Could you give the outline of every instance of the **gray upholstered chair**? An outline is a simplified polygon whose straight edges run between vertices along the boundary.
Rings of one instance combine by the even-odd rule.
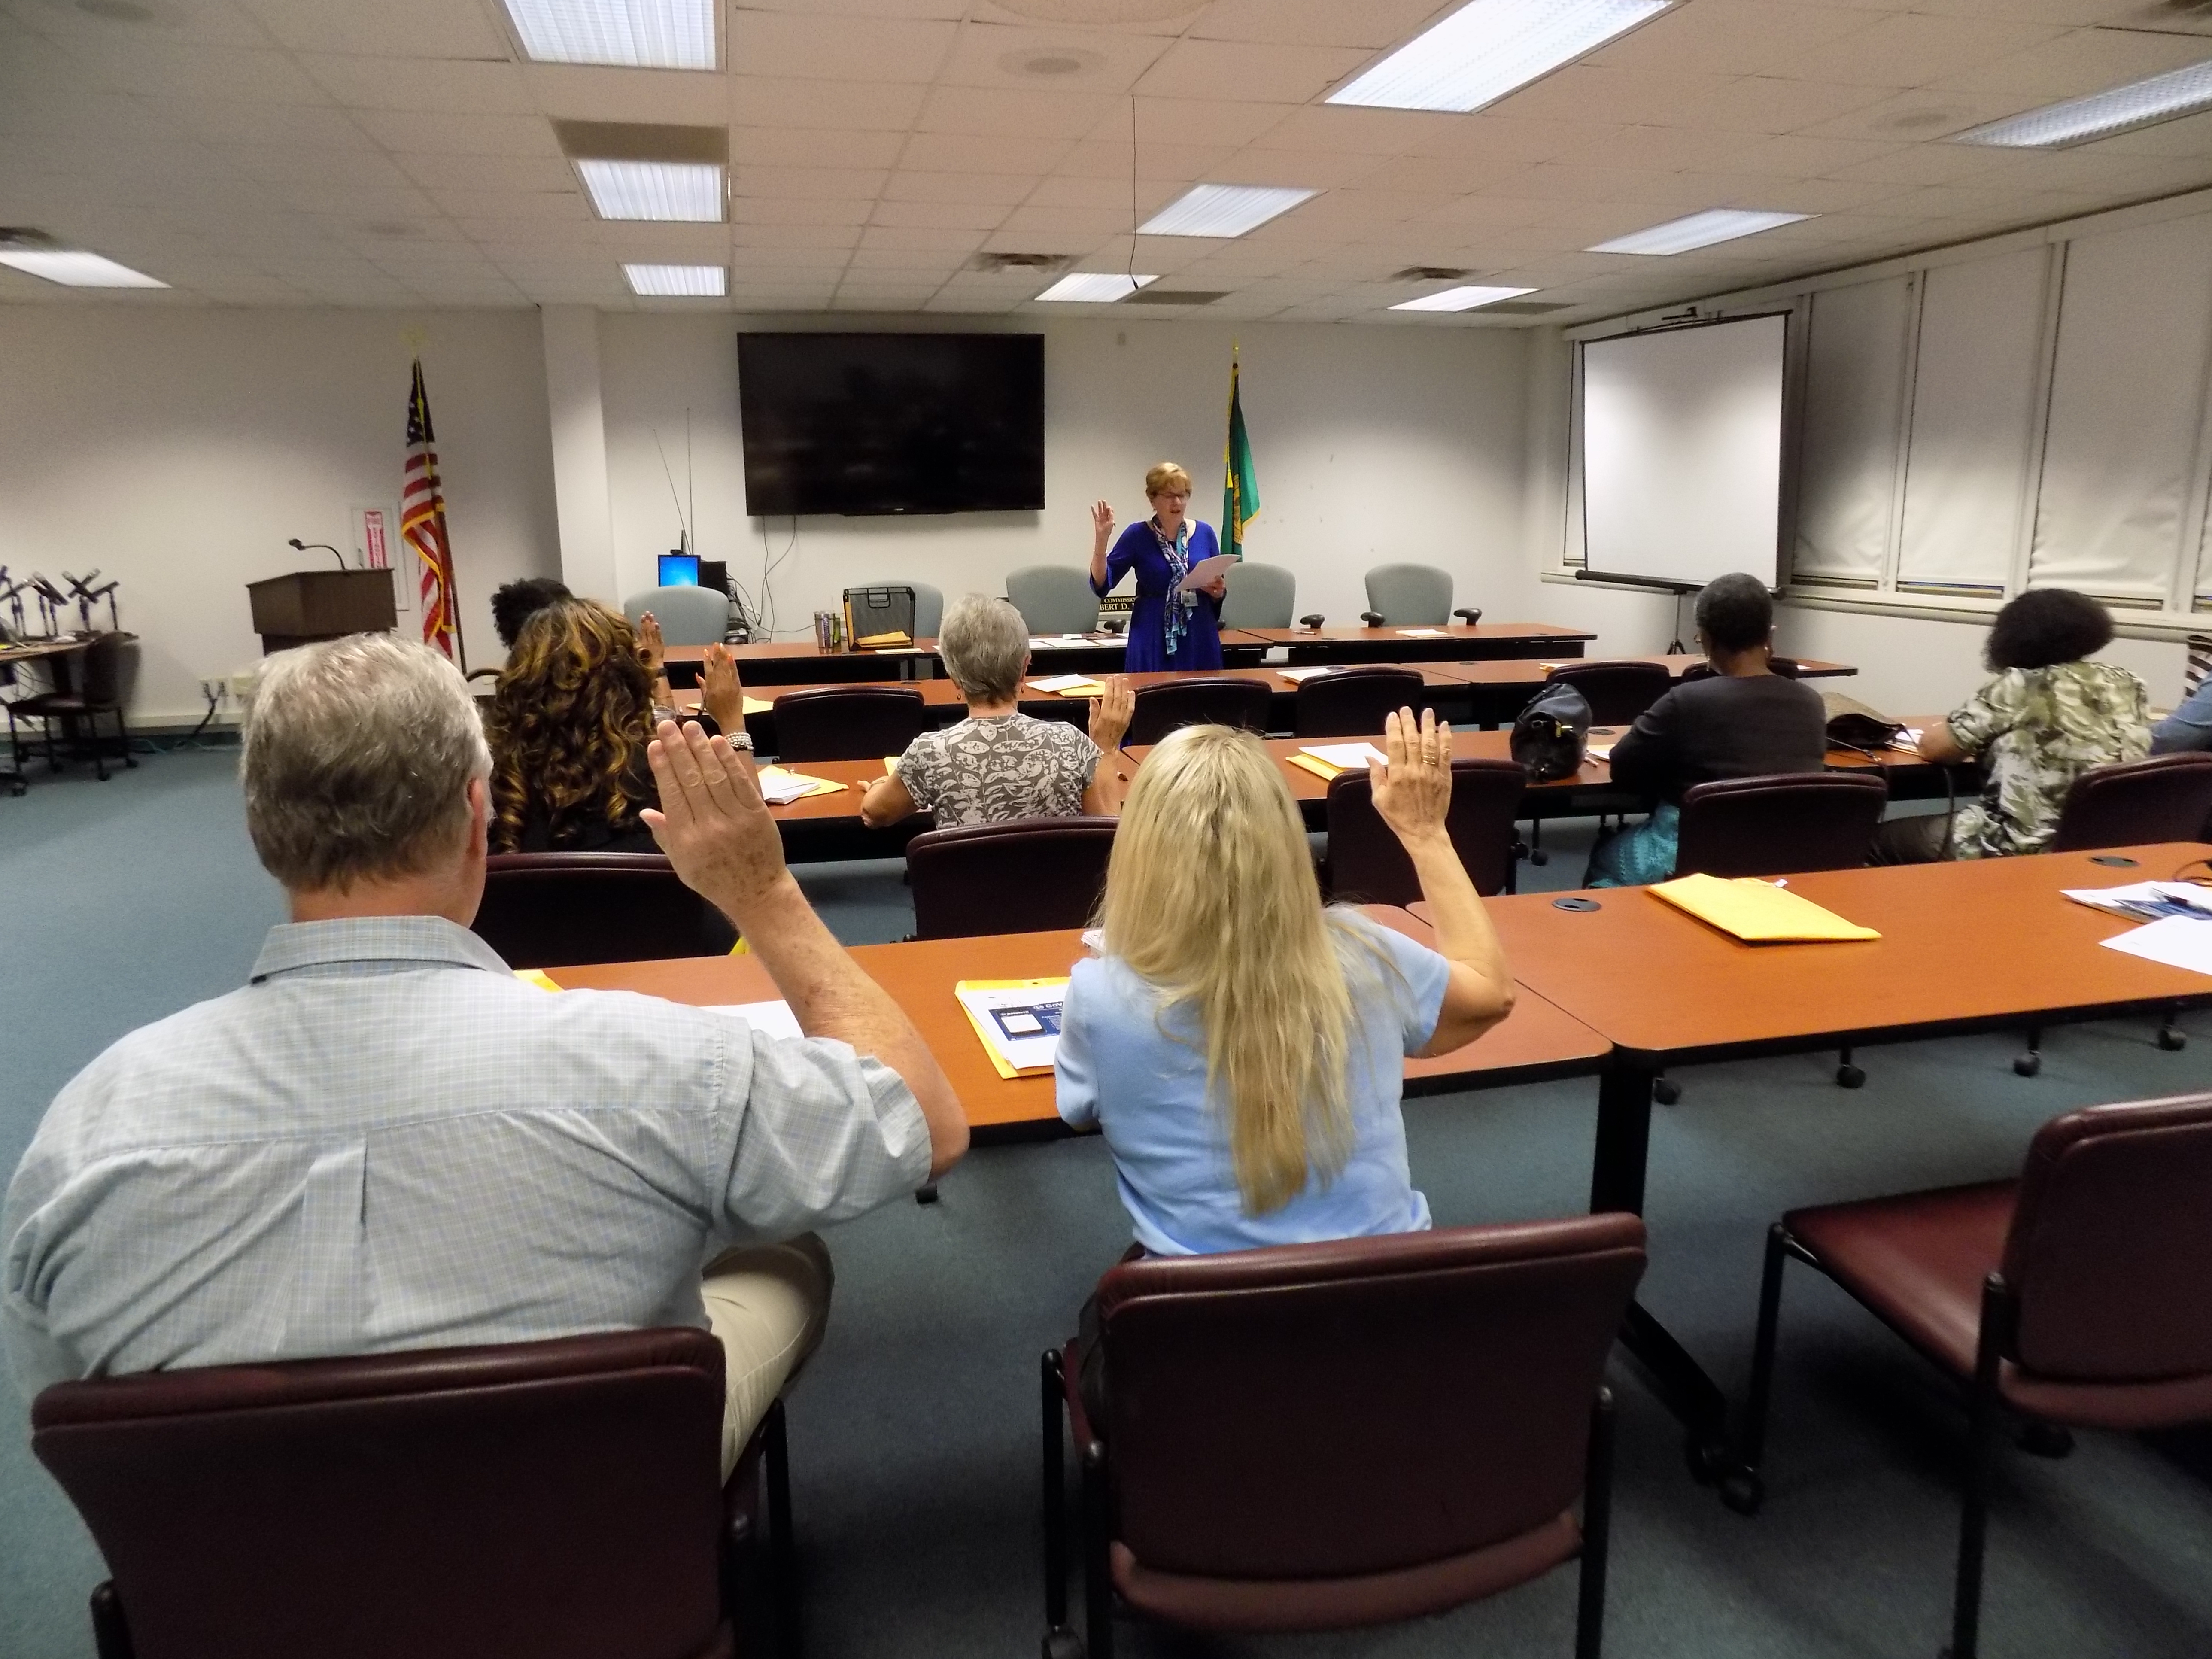
[[[1369,609],[1363,616],[1373,626],[1434,626],[1446,624],[1455,614],[1471,623],[1480,617],[1480,610],[1452,610],[1453,580],[1449,572],[1435,567],[1409,563],[1392,563],[1372,568],[1364,575]]]
[[[634,627],[645,612],[653,612],[660,626],[665,643],[672,646],[694,647],[722,641],[728,629],[728,599],[718,590],[696,586],[662,586],[635,594],[625,599],[623,609]]]
[[[1238,562],[1228,572],[1228,587],[1219,621],[1224,628],[1285,629],[1291,625],[1294,613],[1296,582],[1293,573],[1283,566],[1247,561]]]
[[[1070,566],[1037,565],[1009,572],[1006,583],[1006,597],[1022,615],[1031,634],[1087,633],[1097,629],[1101,602],[1091,587],[1087,570]]]

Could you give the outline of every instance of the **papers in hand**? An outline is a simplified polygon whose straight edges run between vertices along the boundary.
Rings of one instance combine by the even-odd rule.
[[[1232,555],[1218,554],[1200,560],[1188,567],[1185,576],[1174,591],[1206,587],[1225,574],[1226,571],[1237,562]]]
[[[1727,879],[1695,873],[1649,887],[1648,893],[1748,944],[1879,939],[1880,933],[1851,923],[1786,888],[1753,878]]]
[[[1103,695],[1106,688],[1103,684],[1084,674],[1072,673],[1030,679],[1028,684],[1035,690],[1064,696],[1082,696]]]
[[[2148,923],[2124,934],[2100,942],[2108,948],[2201,975],[2212,975],[2212,925],[2191,916],[2175,915]]]
[[[782,1039],[802,1039],[805,1035],[787,1002],[781,1000],[765,1000],[741,1005],[720,1005],[709,1006],[708,1012],[738,1017],[767,1036]]]
[[[763,799],[772,805],[787,805],[799,799],[815,795],[842,791],[847,786],[835,781],[787,770],[779,766],[764,766],[758,769],[757,781]]]
[[[2138,921],[2154,921],[2170,917],[2212,920],[2212,890],[2186,882],[2149,881],[2106,888],[2063,890],[2063,896],[2078,903]]]
[[[959,981],[955,986],[955,995],[968,1016],[995,1069],[1004,1079],[1051,1071],[1055,1056],[1068,978],[1065,975],[1035,979]]]
[[[1387,757],[1371,743],[1360,743],[1304,746],[1289,757],[1290,763],[1330,780],[1350,771],[1366,772],[1370,761],[1387,761]]]

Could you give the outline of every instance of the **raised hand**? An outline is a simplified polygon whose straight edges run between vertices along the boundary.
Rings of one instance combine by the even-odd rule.
[[[1425,710],[1417,724],[1410,708],[1403,708],[1386,717],[1382,761],[1369,761],[1374,807],[1402,844],[1444,833],[1452,787],[1450,728],[1437,720],[1433,709]]]
[[[644,662],[649,675],[657,679],[662,672],[665,658],[665,646],[660,625],[653,613],[647,611],[641,615],[635,630],[640,656]]]
[[[1115,515],[1109,504],[1103,499],[1094,502],[1091,513],[1094,531],[1094,558],[1107,550],[1115,526]]]
[[[696,722],[661,721],[647,752],[661,804],[640,814],[682,881],[713,902],[745,933],[747,914],[789,879],[776,824],[769,816],[754,778],[720,736],[709,740]]]
[[[702,672],[702,705],[724,733],[744,732],[744,695],[733,656],[724,644],[717,641],[706,646]]]
[[[1106,678],[1104,692],[1092,702],[1088,718],[1088,732],[1093,743],[1103,753],[1110,755],[1119,747],[1133,714],[1133,695],[1126,675],[1117,674]]]

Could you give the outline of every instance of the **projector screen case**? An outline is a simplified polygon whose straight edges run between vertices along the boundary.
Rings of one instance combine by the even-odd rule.
[[[1771,587],[1778,585],[1786,313],[1773,313],[1587,341],[1580,355],[1585,574],[1691,589],[1730,571],[1744,571]]]

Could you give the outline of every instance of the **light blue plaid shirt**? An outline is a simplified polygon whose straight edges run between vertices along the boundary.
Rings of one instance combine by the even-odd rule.
[[[70,1081],[51,1106],[0,1206],[0,1339],[25,1395],[65,1378],[238,1362],[539,1339],[618,1328],[705,1324],[699,1270],[720,1249],[854,1216],[926,1181],[931,1143],[916,1100],[896,1073],[836,1040],[770,1040],[733,1017],[623,993],[547,993],[520,982],[476,935],[435,917],[335,920],[273,928],[246,987],[129,1034]]]

